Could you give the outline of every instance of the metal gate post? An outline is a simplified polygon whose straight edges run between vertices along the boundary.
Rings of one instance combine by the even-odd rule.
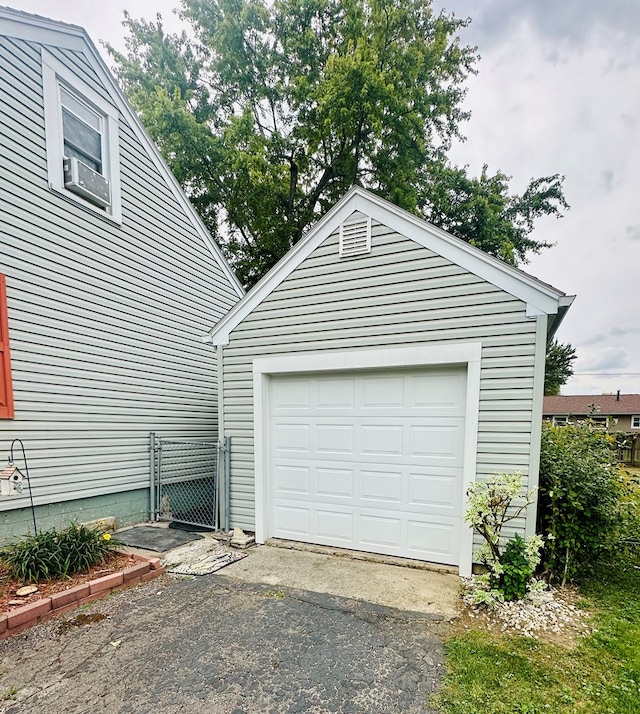
[[[230,444],[231,438],[227,436],[224,439],[224,470],[225,492],[225,530],[229,531],[230,525]]]
[[[155,495],[156,479],[155,457],[156,449],[156,437],[155,432],[150,432],[150,439],[149,447],[150,453],[150,492],[149,515],[151,521],[156,520],[156,493]]]
[[[229,513],[230,505],[230,437],[225,437],[218,442],[218,457],[217,484],[219,523],[220,530],[228,531],[230,527],[230,517]]]

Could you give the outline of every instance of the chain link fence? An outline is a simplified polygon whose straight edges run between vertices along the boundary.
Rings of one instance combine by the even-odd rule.
[[[158,438],[153,432],[151,438],[151,474],[152,478],[151,499],[152,518],[217,529],[219,525],[219,502],[220,482],[219,465],[226,463],[223,456],[225,449],[218,442],[208,441],[195,441]]]

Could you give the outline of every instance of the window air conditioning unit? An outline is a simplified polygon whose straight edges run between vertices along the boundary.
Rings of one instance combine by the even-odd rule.
[[[83,197],[91,202],[104,208],[111,206],[110,195],[110,187],[109,180],[76,158],[64,158],[64,182],[65,188]]]

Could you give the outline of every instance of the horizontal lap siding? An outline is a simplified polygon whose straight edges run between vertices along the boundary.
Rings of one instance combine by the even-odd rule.
[[[16,417],[13,421],[0,421],[0,444],[5,452],[12,438],[20,437],[26,444],[35,502],[40,504],[141,488],[148,485],[148,435],[151,430],[165,436],[212,438],[217,434],[217,408],[215,351],[201,341],[208,328],[237,301],[226,277],[129,125],[120,117],[122,227],[48,190],[40,46],[2,37],[0,41],[0,271],[7,275],[12,364]],[[108,93],[81,54],[47,48],[72,71],[82,73],[81,80],[108,100]],[[23,507],[25,499],[2,499],[0,509]]]
[[[225,433],[232,437],[232,470],[231,523],[250,528],[254,527],[252,358],[272,355],[350,349],[482,341],[482,357],[477,461],[477,473],[481,478],[498,471],[528,471],[531,426],[536,322],[525,317],[526,306],[515,298],[381,225],[374,225],[371,254],[347,260],[338,259],[338,234],[331,235],[269,297],[234,329],[224,350]],[[517,525],[524,530],[524,518]]]

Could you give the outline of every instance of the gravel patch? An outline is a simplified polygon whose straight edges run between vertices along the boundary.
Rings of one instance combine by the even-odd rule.
[[[510,632],[533,638],[551,640],[571,645],[578,636],[591,633],[590,614],[576,605],[579,596],[577,592],[570,588],[550,588],[542,592],[532,593],[520,601],[497,603],[491,606],[474,604],[469,596],[462,596],[468,606],[467,615],[473,619],[484,619],[489,629]]]

